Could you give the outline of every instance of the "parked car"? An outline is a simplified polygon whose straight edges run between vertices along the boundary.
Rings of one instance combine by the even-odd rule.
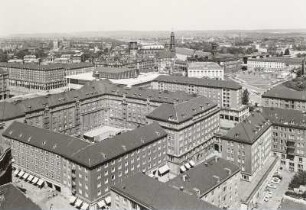
[[[267,185],[269,188],[276,189],[276,186],[274,184],[270,183]]]
[[[273,177],[271,181],[271,183],[277,184],[280,183],[281,180],[279,178],[275,177]]]
[[[265,196],[264,199],[265,202],[268,202],[269,200],[269,198]]]
[[[272,198],[272,192],[270,191],[271,192],[267,192],[265,196],[265,197],[270,198]]]

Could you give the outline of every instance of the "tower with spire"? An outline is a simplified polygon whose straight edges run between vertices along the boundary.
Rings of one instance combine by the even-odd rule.
[[[175,37],[174,32],[171,32],[170,41],[170,47],[169,48],[171,52],[175,52]]]

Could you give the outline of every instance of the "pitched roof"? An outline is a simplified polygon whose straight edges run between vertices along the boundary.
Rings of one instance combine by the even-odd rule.
[[[223,70],[223,68],[218,64],[214,62],[191,62],[188,67],[188,70]]]
[[[155,141],[166,136],[167,136],[166,132],[156,123],[137,128],[132,130],[94,144],[86,142],[80,139],[48,130],[39,128],[15,121],[4,131],[3,136],[9,138],[25,143],[56,154],[89,168],[94,167],[110,160],[116,157]]]
[[[306,90],[301,91],[295,90],[284,85],[284,84],[280,84],[276,86],[265,92],[262,96],[262,98],[274,98],[288,100],[295,100],[302,101],[306,102]]]
[[[194,116],[207,111],[217,106],[217,104],[216,104],[206,97],[204,96],[199,96],[190,100],[175,104],[163,104],[161,105],[157,108],[152,111],[147,117],[159,120],[180,123],[193,118],[193,116]]]
[[[248,144],[252,144],[269,128],[271,124],[270,123],[262,114],[263,113],[256,112],[252,112],[250,116],[238,124],[233,128],[228,131],[222,138],[230,140]]]
[[[45,71],[52,70],[63,69],[62,64],[55,64],[41,65],[29,63],[0,63],[0,67],[17,68],[27,69],[34,70],[38,70]]]
[[[221,184],[240,171],[239,167],[231,162],[224,159],[215,157],[210,159],[199,165],[187,171],[173,179],[168,182],[169,185],[179,188],[183,186],[185,190],[193,194],[193,195],[197,195],[198,192],[202,196]]]
[[[28,198],[15,186],[11,183],[10,183],[0,186],[0,210],[41,210],[41,208]]]
[[[272,124],[277,125],[282,125],[288,127],[293,127],[297,128],[306,129],[306,114],[301,111],[297,110],[287,109],[276,108],[270,107],[263,107],[262,110],[263,116],[271,122]]]
[[[189,209],[196,210],[215,210],[220,209],[204,201],[198,199],[188,194],[181,191],[168,186],[166,183],[162,183],[141,173],[139,173],[127,179],[117,186],[112,186],[111,189],[116,192],[124,196],[133,200],[149,209],[160,210],[179,210],[177,209],[185,210]]]
[[[154,80],[152,81],[171,83],[188,85],[192,85],[212,88],[220,88],[220,89],[224,88],[231,89],[235,90],[242,89],[242,86],[237,83],[233,81],[221,80],[217,80],[206,78],[197,78],[178,76],[173,76],[161,75]]]
[[[137,87],[128,88],[124,88],[118,85],[113,84],[108,80],[102,80],[100,81],[93,81],[84,85],[81,89],[65,92],[32,98],[21,101],[9,102],[4,101],[0,102],[0,120],[9,120],[19,118],[25,116],[27,112],[32,112],[44,109],[46,106],[53,107],[75,102],[77,99],[81,101],[90,98],[105,95],[113,95],[123,97],[121,96],[126,95],[126,98],[134,98],[142,100],[146,100],[149,99],[150,101],[164,103],[176,103],[192,99],[196,96],[180,91],[174,92],[145,89]]]

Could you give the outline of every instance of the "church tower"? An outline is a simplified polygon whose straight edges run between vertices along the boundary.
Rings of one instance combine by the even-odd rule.
[[[174,32],[171,32],[170,43],[170,48],[169,48],[171,52],[175,52],[175,37]]]

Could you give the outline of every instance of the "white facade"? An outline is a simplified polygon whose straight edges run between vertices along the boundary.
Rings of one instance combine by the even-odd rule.
[[[206,77],[214,79],[218,79],[223,80],[224,78],[224,69],[216,63],[212,62],[193,62],[192,64],[191,62],[188,68],[188,77],[192,77],[201,78]]]

